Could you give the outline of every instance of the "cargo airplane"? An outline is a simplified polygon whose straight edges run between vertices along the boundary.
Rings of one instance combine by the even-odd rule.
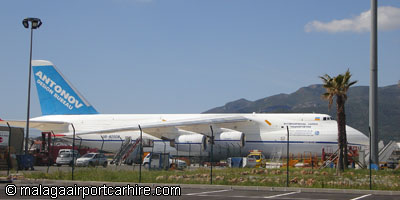
[[[242,156],[254,149],[261,150],[266,157],[273,156],[277,151],[286,156],[287,130],[289,130],[290,153],[297,153],[310,152],[321,155],[322,149],[337,149],[337,122],[328,115],[312,113],[296,114],[260,114],[256,113],[246,114],[100,114],[72,85],[51,62],[43,60],[33,60],[32,66],[42,113],[42,116],[30,119],[30,127],[38,129],[44,132],[53,131],[56,135],[72,140],[73,125],[76,131],[76,141],[82,145],[94,148],[102,148],[106,151],[115,152],[119,150],[122,141],[128,136],[137,139],[140,133],[139,124],[142,130],[144,138],[156,141],[174,141],[176,148],[181,152],[210,152],[210,140],[212,133],[214,137],[214,155],[222,157],[227,154],[221,153],[221,149],[227,149],[233,152],[241,152]],[[360,147],[368,145],[368,137],[350,126],[346,126],[348,144]],[[6,121],[0,121],[3,125],[8,122],[13,126],[25,127],[25,121]],[[168,152],[173,147],[168,146]]]

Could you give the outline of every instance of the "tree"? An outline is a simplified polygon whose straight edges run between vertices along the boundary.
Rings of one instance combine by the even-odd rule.
[[[336,98],[337,114],[338,138],[338,144],[339,152],[337,166],[337,173],[344,171],[344,168],[347,168],[348,164],[347,153],[347,145],[346,126],[345,103],[347,99],[347,92],[350,86],[354,85],[357,81],[350,82],[351,75],[348,69],[346,73],[337,75],[336,77],[331,77],[327,74],[320,77],[323,82],[323,86],[326,90],[326,93],[322,94],[322,98],[328,100],[329,104],[329,109],[331,108],[334,98]]]

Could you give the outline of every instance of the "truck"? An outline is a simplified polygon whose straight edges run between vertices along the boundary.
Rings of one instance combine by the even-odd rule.
[[[72,145],[67,145],[57,146],[53,145],[53,140],[52,133],[50,132],[42,132],[41,135],[41,140],[35,142],[39,145],[38,146],[32,153],[35,162],[34,162],[36,166],[52,165],[56,163],[56,160],[61,149],[72,149]],[[81,155],[83,155],[89,152],[97,152],[97,149],[89,148],[80,148],[79,146],[75,146],[75,150]]]
[[[265,157],[262,153],[261,151],[257,150],[251,150],[248,156],[247,157],[248,162],[250,160],[255,160],[256,162],[255,166],[253,167],[264,168],[266,165],[266,161]]]
[[[144,158],[142,164],[145,168],[160,169],[164,168],[165,169],[172,168],[183,169],[187,167],[187,163],[183,160],[175,158],[172,158],[169,153],[163,154],[165,153],[147,153],[147,154]]]

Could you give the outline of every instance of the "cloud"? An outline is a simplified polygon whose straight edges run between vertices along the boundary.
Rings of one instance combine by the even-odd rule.
[[[323,22],[315,20],[306,24],[304,28],[306,32],[328,32],[332,33],[343,32],[359,32],[357,33],[366,32],[370,32],[370,22],[371,14],[370,10],[367,11],[363,12],[359,15],[352,18],[338,20],[334,20],[329,22]],[[378,8],[378,30],[382,31],[400,29],[400,8],[389,6],[383,6]]]

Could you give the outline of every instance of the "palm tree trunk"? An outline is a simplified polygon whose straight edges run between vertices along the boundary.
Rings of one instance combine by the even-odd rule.
[[[346,131],[345,129],[343,140],[344,157],[344,168],[347,169],[348,169],[349,162],[348,161],[348,152],[347,137]]]
[[[343,139],[343,148],[344,158],[343,156],[344,162],[344,169],[347,169],[348,167],[348,150],[347,141],[346,124],[345,106],[345,102],[344,100],[342,105],[341,121],[342,125]]]
[[[344,105],[344,98],[341,96],[337,96],[336,103],[337,101],[337,118],[338,130],[338,134],[339,142],[338,140],[339,146],[339,162],[338,160],[339,171],[344,171],[344,169],[347,163],[346,158],[347,160],[347,145],[345,128],[346,126],[345,118]]]
[[[338,145],[339,150],[338,152],[338,156],[336,169],[336,173],[339,174],[344,171],[343,164],[343,146],[341,140],[342,142],[342,138],[339,134]]]

